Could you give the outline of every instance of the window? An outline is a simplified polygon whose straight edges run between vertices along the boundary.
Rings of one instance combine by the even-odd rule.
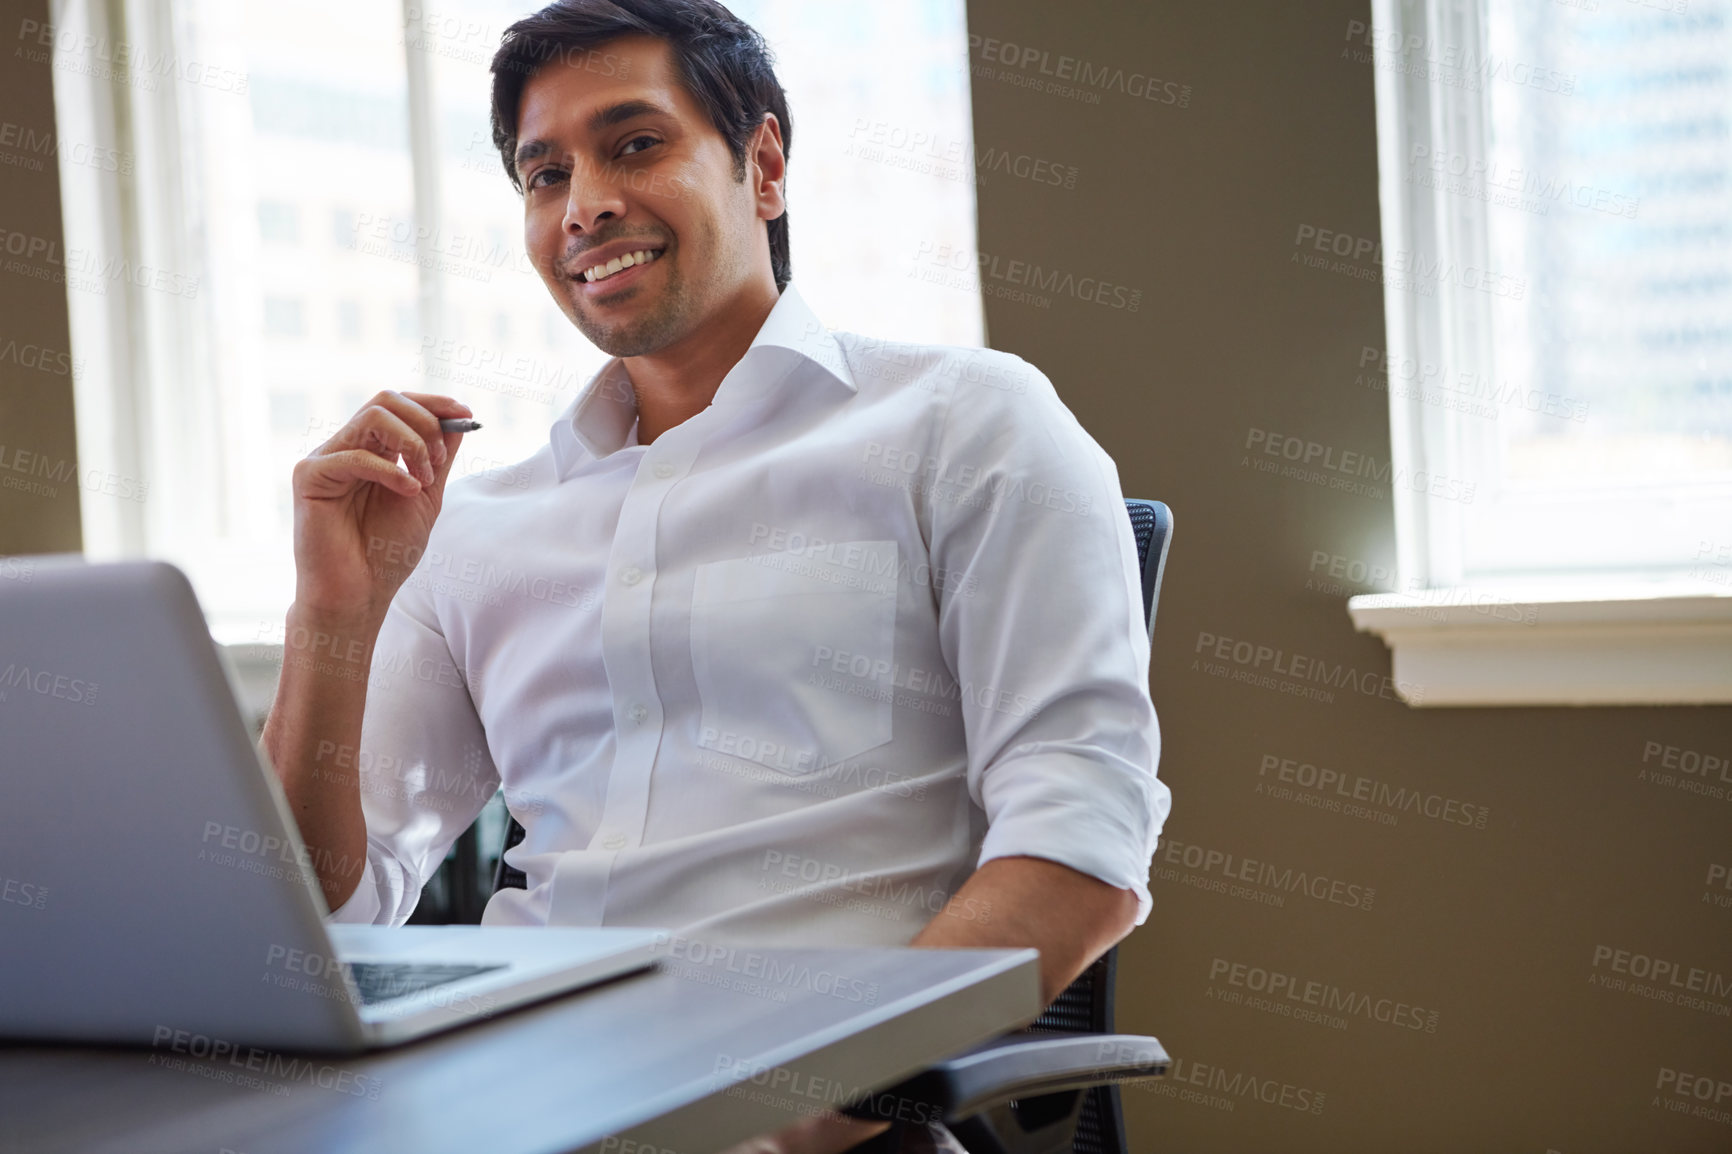
[[[1429,667],[1443,691],[1437,703],[1732,700],[1732,669],[1692,643],[1732,641],[1732,306],[1732,4],[1725,0],[1591,0],[1575,3],[1516,0],[1375,0],[1373,15],[1388,347],[1380,357],[1392,415],[1401,593],[1353,599],[1354,618],[1390,638],[1400,665],[1403,641],[1451,646],[1451,661]],[[1465,639],[1476,630],[1498,638],[1500,661],[1515,647],[1549,645],[1575,630],[1574,662],[1548,656],[1549,689],[1453,690],[1452,684],[1487,672],[1463,658]],[[1580,648],[1582,631],[1621,639],[1696,631],[1688,650]],[[1506,667],[1486,680],[1536,676]]]
[[[340,248],[348,247],[355,233],[355,215],[352,210],[345,208],[336,208],[331,211],[331,241],[334,246]]]
[[[299,299],[267,296],[263,300],[265,321],[264,326],[267,336],[293,338],[305,335],[303,302]]]
[[[344,342],[356,342],[362,340],[362,308],[360,302],[355,300],[342,300],[337,303],[338,332]]]
[[[295,205],[274,201],[260,201],[258,208],[260,236],[264,241],[287,244],[298,244],[298,215]]]
[[[395,330],[396,338],[399,342],[410,343],[416,342],[419,334],[419,320],[415,305],[412,301],[398,301],[395,306],[396,325]],[[547,338],[550,344],[558,339],[558,330],[550,325]]]
[[[148,502],[85,504],[85,550],[94,558],[147,555],[170,559],[189,573],[219,640],[268,641],[278,636],[294,588],[289,487],[293,463],[332,434],[380,387],[451,393],[472,406],[487,428],[455,464],[461,474],[521,460],[545,444],[551,420],[605,358],[560,313],[522,253],[522,211],[490,140],[487,65],[506,25],[539,5],[529,0],[456,0],[430,7],[393,0],[304,0],[291,20],[270,0],[173,0],[141,6],[71,0],[55,6],[62,24],[100,43],[126,43],[143,58],[196,63],[136,83],[73,59],[56,61],[56,105],[64,139],[107,140],[130,124],[139,158],[135,184],[97,183],[90,172],[62,167],[68,248],[103,256],[132,253],[163,277],[119,279],[104,294],[71,292],[81,455],[151,481]],[[963,0],[884,0],[871,6],[744,0],[731,6],[770,39],[796,121],[788,185],[796,282],[821,316],[838,327],[923,341],[979,345],[983,326],[978,294],[908,279],[919,245],[973,249],[972,164],[936,174],[861,156],[851,145],[877,129],[960,143],[971,155]]]

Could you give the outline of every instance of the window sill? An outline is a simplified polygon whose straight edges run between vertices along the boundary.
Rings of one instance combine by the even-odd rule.
[[[1381,635],[1392,651],[1392,677],[1411,706],[1579,706],[1732,704],[1732,595],[1695,589],[1687,592],[1497,596],[1471,589],[1433,590],[1417,594],[1375,594],[1350,597],[1347,610],[1357,630]]]

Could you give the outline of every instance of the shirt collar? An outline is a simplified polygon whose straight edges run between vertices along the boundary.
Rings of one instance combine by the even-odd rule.
[[[853,394],[858,388],[838,341],[821,323],[791,282],[785,288],[743,357],[721,382],[715,399],[725,404],[757,397],[781,381],[802,360],[818,367]],[[620,449],[638,444],[636,397],[622,359],[615,357],[606,362],[556,419],[549,433],[557,474],[562,480],[585,452],[598,460]],[[782,372],[775,372],[771,361],[786,364]]]

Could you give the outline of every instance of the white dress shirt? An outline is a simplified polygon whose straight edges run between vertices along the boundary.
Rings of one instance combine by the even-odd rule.
[[[550,444],[507,474],[453,482],[425,552],[392,604],[377,644],[359,753],[369,858],[360,886],[333,919],[402,924],[450,846],[498,787],[528,835],[506,858],[527,875],[527,890],[503,890],[487,904],[485,924],[651,925],[718,940],[778,945],[906,945],[984,861],[1018,854],[1050,859],[1137,894],[1139,925],[1149,913],[1148,868],[1171,798],[1156,776],[1159,736],[1147,682],[1149,651],[1134,543],[1115,466],[1032,365],[1001,351],[888,343],[825,329],[790,285],[706,409],[642,446],[630,379],[617,359],[596,374],[552,427]],[[375,542],[381,563],[404,562],[397,545]]]

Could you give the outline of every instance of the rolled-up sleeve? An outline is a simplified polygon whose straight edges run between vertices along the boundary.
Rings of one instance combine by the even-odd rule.
[[[960,686],[968,753],[968,789],[989,822],[978,862],[1023,855],[1052,860],[1136,894],[1139,926],[1150,912],[1149,865],[1170,806],[1170,789],[1156,777],[1160,736],[1148,683],[1149,646],[1135,542],[1114,462],[1076,420],[1043,374],[1009,354],[987,352],[1007,389],[959,383],[939,437],[939,462],[928,494],[933,570],[948,575],[939,596],[939,640]]]
[[[357,759],[367,835],[366,864],[357,890],[329,916],[331,921],[402,925],[415,909],[423,885],[439,866],[453,842],[467,829],[500,785],[469,686],[469,679],[456,660],[415,574],[392,601],[375,648]]]

